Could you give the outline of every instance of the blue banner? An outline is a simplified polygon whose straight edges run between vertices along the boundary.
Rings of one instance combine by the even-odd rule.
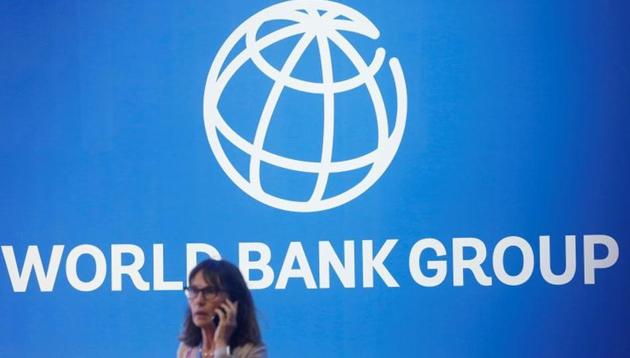
[[[227,259],[239,267],[253,295],[264,342],[271,357],[629,357],[630,289],[628,251],[630,68],[628,5],[623,2],[568,1],[478,2],[456,1],[158,1],[146,2],[4,2],[0,7],[0,158],[2,178],[0,189],[0,357],[175,357],[187,305],[183,289],[192,266],[208,257]]]

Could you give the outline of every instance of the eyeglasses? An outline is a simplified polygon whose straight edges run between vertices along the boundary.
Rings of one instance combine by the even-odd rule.
[[[219,293],[223,292],[223,290],[210,286],[203,288],[198,288],[193,286],[191,287],[185,287],[184,292],[187,298],[191,300],[196,298],[202,292],[204,299],[208,300],[216,297]]]

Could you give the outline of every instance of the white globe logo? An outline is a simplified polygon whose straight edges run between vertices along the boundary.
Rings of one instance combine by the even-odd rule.
[[[407,107],[407,96],[405,80],[400,64],[396,58],[389,59],[389,65],[395,84],[397,105],[395,123],[390,133],[385,102],[374,76],[382,67],[385,57],[385,50],[379,47],[368,65],[356,49],[339,31],[353,32],[375,40],[380,36],[379,31],[370,20],[352,8],[332,1],[316,0],[293,0],[273,5],[257,13],[240,25],[227,39],[219,50],[209,70],[204,95],[204,118],[206,134],[211,148],[220,166],[232,181],[247,194],[263,203],[279,209],[297,212],[314,212],[330,209],[344,204],[356,198],[372,186],[386,170],[396,153],[401,141],[405,126]],[[265,138],[278,100],[285,87],[308,93],[322,95],[324,107],[321,161],[309,161],[283,156],[267,151],[264,147]],[[366,87],[374,107],[377,132],[377,147],[370,152],[348,160],[333,161],[334,120],[344,120],[335,118],[335,94],[352,90],[360,86]],[[224,89],[232,77],[248,61],[252,61],[261,72],[275,82],[261,111],[253,143],[245,139],[230,127],[220,112],[218,104]],[[312,194],[307,201],[295,201],[269,194],[263,188],[260,177],[261,162],[287,170],[315,174],[317,178]],[[322,82],[312,82],[290,76],[292,71],[309,44],[313,41],[317,43],[321,64],[316,70],[321,71]],[[329,197],[324,196],[330,174],[346,172],[367,167],[369,171],[358,183],[342,193]],[[262,49],[293,36],[301,36],[281,68],[274,68],[261,54]],[[357,70],[358,75],[341,81],[334,81],[330,47],[331,41],[341,50]],[[226,154],[219,139],[219,134],[249,156],[249,175],[245,178],[235,167]],[[257,38],[258,31],[265,22],[285,19],[294,23]],[[226,63],[227,58],[237,43],[244,39],[246,48]]]

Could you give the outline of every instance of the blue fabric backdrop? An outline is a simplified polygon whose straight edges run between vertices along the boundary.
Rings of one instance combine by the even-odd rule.
[[[211,152],[204,127],[203,102],[206,79],[211,63],[224,40],[247,18],[274,3],[270,1],[156,1],[147,2],[3,1],[0,7],[0,244],[13,247],[20,268],[29,244],[37,246],[46,265],[54,244],[66,246],[53,292],[41,292],[33,276],[26,292],[14,292],[4,259],[0,266],[0,352],[1,356],[112,357],[173,357],[186,303],[181,291],[139,291],[125,276],[121,292],[111,290],[111,244],[138,244],[146,255],[142,276],[152,282],[152,245],[164,244],[164,276],[171,281],[185,278],[186,243],[209,243],[226,258],[238,263],[238,242],[264,242],[272,251],[271,265],[277,278],[290,241],[301,242],[318,284],[318,241],[328,241],[341,253],[344,239],[354,241],[356,249],[356,288],[345,288],[333,274],[330,289],[307,289],[302,279],[290,279],[285,290],[270,288],[253,291],[271,357],[349,357],[420,356],[485,357],[629,356],[630,288],[628,251],[630,68],[628,5],[622,1],[343,1],[370,19],[381,32],[377,40],[351,38],[369,61],[378,45],[400,61],[405,75],[408,100],[406,128],[395,158],[380,179],[358,198],[336,208],[313,213],[298,213],[272,208],[247,195],[228,178]],[[276,107],[289,120],[273,122],[266,149],[285,155],[299,143],[308,159],[321,137],[322,101],[287,91]],[[374,147],[374,124],[369,99],[339,96],[335,110],[339,120],[340,159]],[[491,250],[500,239],[512,235],[524,237],[535,251],[536,267],[529,281],[513,288],[498,281],[492,272]],[[81,292],[69,285],[64,266],[68,251],[79,244],[97,245],[107,258],[107,279],[97,291]],[[436,238],[446,246],[449,271],[442,285],[430,288],[417,285],[409,273],[408,259],[412,244],[423,238]],[[225,104],[226,122],[247,133],[249,115],[257,115],[272,84],[253,72],[234,79],[232,101]],[[462,288],[453,286],[451,244],[454,237],[477,237],[489,248],[483,268],[493,279],[492,287],[481,286],[468,271]],[[564,268],[563,235],[577,235],[577,273],[569,284],[554,287],[543,280],[539,270],[538,235],[551,235],[554,271]],[[609,235],[619,244],[619,258],[613,267],[597,271],[596,285],[584,284],[582,237],[588,234]],[[360,241],[371,240],[377,250],[388,239],[398,239],[385,264],[401,287],[388,287],[377,274],[372,288],[362,287]],[[264,189],[302,201],[315,180],[262,166]],[[321,76],[319,63],[307,53],[295,76]],[[383,76],[382,88],[390,118],[396,109],[391,77]],[[79,274],[85,281],[95,274],[94,262],[87,257],[79,259]],[[506,269],[517,273],[523,262],[517,250],[506,253]],[[267,54],[272,62],[283,57],[283,45]],[[340,190],[355,178],[350,174],[329,190]]]

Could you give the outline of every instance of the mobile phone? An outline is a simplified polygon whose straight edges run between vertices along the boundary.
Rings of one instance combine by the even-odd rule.
[[[218,314],[215,314],[212,319],[212,321],[215,327],[218,327],[220,320],[220,318]]]

